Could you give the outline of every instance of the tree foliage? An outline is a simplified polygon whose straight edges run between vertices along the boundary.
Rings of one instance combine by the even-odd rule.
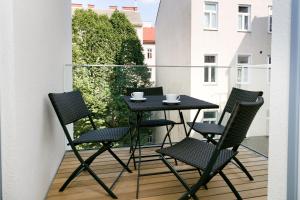
[[[150,85],[150,74],[147,67],[132,67],[128,65],[144,65],[144,56],[142,52],[142,46],[138,38],[134,27],[122,12],[115,11],[110,18],[104,15],[99,15],[91,10],[78,9],[74,13],[72,20],[73,39],[72,44],[73,52],[72,50],[73,63],[75,66],[73,69],[73,88],[81,91],[90,109],[95,116],[95,121],[98,127],[115,127],[127,125],[129,112],[121,96],[125,93],[127,87],[146,87]],[[75,123],[75,137],[84,131],[90,129],[89,121],[83,120]],[[84,67],[76,65],[88,65],[86,64],[110,65],[106,67]],[[110,67],[112,65],[125,65],[121,67]]]

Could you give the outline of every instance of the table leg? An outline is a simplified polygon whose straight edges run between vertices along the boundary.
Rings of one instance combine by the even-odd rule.
[[[196,114],[193,120],[192,125],[191,125],[187,135],[187,137],[189,137],[193,127],[197,118],[199,114],[201,109],[198,109]]]
[[[188,133],[186,127],[185,122],[182,111],[181,110],[177,110],[179,111],[180,120],[183,125],[186,136],[187,137],[188,137]]]
[[[141,162],[141,158],[142,154],[141,149],[140,132],[140,126],[142,119],[142,112],[137,114],[137,139],[139,152],[138,153],[138,160],[139,158],[138,167],[138,171],[137,182],[136,199],[140,198],[139,197],[139,185],[141,173],[140,174]]]

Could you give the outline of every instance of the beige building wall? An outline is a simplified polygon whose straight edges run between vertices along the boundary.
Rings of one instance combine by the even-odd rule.
[[[247,136],[262,135],[266,135],[268,130],[266,117],[268,112],[269,92],[269,86],[267,83],[267,65],[267,56],[271,54],[271,33],[268,32],[268,23],[269,7],[273,3],[269,0],[241,0],[237,1],[217,0],[208,2],[216,2],[218,6],[218,26],[217,30],[205,30],[204,25],[204,10],[205,0],[191,0],[174,2],[166,0],[162,0],[161,5],[158,12],[157,25],[163,24],[170,29],[162,27],[161,31],[157,26],[157,43],[162,44],[157,49],[157,65],[177,65],[180,63],[186,66],[194,66],[189,69],[185,69],[189,74],[178,73],[178,69],[173,67],[167,70],[161,75],[157,71],[157,83],[163,81],[166,86],[172,86],[174,91],[178,92],[182,91],[195,97],[215,103],[220,105],[219,116],[225,105],[230,91],[233,86],[251,90],[263,90],[266,103],[255,120],[250,130]],[[253,67],[249,66],[249,83],[246,85],[238,85],[236,71],[237,55],[244,54],[251,55],[251,64],[256,65],[264,65],[261,67]],[[204,83],[204,55],[216,55],[218,68],[216,72],[216,83],[210,84]],[[251,30],[248,32],[242,32],[238,31],[238,5],[251,5]],[[180,24],[182,15],[190,15],[187,20],[185,25]],[[183,58],[180,54],[185,55],[187,50],[190,54]],[[169,43],[169,38],[176,39],[173,43]],[[202,111],[197,120],[202,121]],[[192,119],[196,111],[192,111],[190,116]],[[177,87],[172,80],[176,80],[177,84],[182,86]],[[186,46],[186,49],[180,48],[180,44]],[[185,33],[183,37],[179,37],[181,33]],[[179,23],[173,23],[176,19]],[[184,61],[188,59],[190,63]],[[186,89],[182,90],[183,85]]]
[[[161,0],[155,26],[156,28],[156,63],[157,67],[156,72],[156,86],[164,86],[164,92],[167,93],[190,94],[190,81],[191,71],[189,68],[179,66],[190,66],[191,64],[191,16],[191,1],[189,0],[181,1],[183,0]],[[172,136],[178,140],[183,137],[183,130],[181,126],[175,126]],[[168,112],[169,117],[174,120],[179,120],[178,112]],[[185,111],[185,116],[188,120],[189,113]],[[168,66],[178,66],[171,68]],[[161,136],[165,136],[162,133]]]
[[[231,67],[231,69],[227,68],[221,68],[217,70],[217,79],[216,84],[208,84],[204,83],[204,68],[193,68],[191,81],[192,95],[201,99],[216,103],[220,105],[220,113],[225,105],[229,92],[233,86],[249,90],[264,90],[265,105],[260,111],[248,133],[248,136],[261,135],[265,135],[267,130],[266,123],[266,117],[268,109],[269,96],[267,96],[269,90],[267,83],[267,71],[266,66],[259,67],[249,66],[249,83],[244,85],[237,84],[236,64],[238,55],[251,55],[251,65],[262,65],[267,64],[267,56],[271,54],[271,33],[268,32],[268,20],[269,8],[272,4],[272,0],[246,0],[232,1],[220,0],[208,1],[217,3],[218,11],[218,26],[217,30],[207,30],[204,26],[204,9],[205,1],[192,0],[191,35],[191,66],[204,66],[204,55],[216,55],[217,59],[217,65],[223,67]],[[238,5],[251,5],[251,20],[250,31],[246,32],[238,31]]]

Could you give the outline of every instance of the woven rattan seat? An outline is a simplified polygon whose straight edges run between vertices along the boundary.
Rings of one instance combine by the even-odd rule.
[[[128,133],[129,129],[128,127],[122,127],[120,128],[107,128],[95,130],[90,131],[86,133],[80,135],[80,137],[72,141],[76,145],[84,143],[106,142],[115,142],[119,140],[125,136]]]
[[[92,163],[98,156],[107,151],[119,162],[121,166],[129,172],[132,172],[124,162],[113,152],[111,148],[113,144],[112,143],[118,141],[126,135],[129,131],[129,127],[111,128],[97,129],[97,128],[92,118],[91,112],[88,109],[86,105],[80,92],[78,91],[71,91],[73,92],[59,93],[50,93],[49,97],[52,104],[62,127],[69,144],[80,164],[73,172],[61,187],[58,191],[63,192],[65,189],[75,177],[79,176],[82,171],[87,171],[105,190],[112,198],[116,199],[117,197],[112,191],[97,175],[91,168],[90,166]],[[76,139],[72,139],[66,125],[76,122],[81,119],[86,119],[90,122],[91,126],[91,130],[87,132],[83,133]],[[76,145],[82,144],[84,143],[94,143],[99,144],[100,148],[92,155],[88,159],[83,159],[78,150]],[[123,170],[114,182],[114,183],[118,180],[121,175]]]
[[[194,199],[199,199],[196,195],[197,191],[208,183],[212,178],[218,174],[221,176],[235,195],[238,200],[243,199],[223,171],[224,167],[233,160],[239,165],[244,172],[246,172],[245,168],[236,157],[238,153],[237,149],[241,144],[245,137],[248,131],[250,126],[258,111],[264,102],[263,98],[259,96],[256,101],[242,102],[237,102],[234,106],[230,117],[221,136],[220,140],[209,143],[192,138],[187,138],[170,147],[162,148],[156,151],[161,155],[162,160],[165,164],[181,183],[187,191],[180,197],[180,200],[190,199],[191,197]],[[176,159],[194,167],[199,171],[200,178],[191,188],[169,162],[166,157],[170,157]]]
[[[156,119],[158,120],[152,119],[154,120],[146,120],[141,122],[141,127],[156,127],[170,125],[174,124],[175,122],[170,120],[164,119]]]
[[[194,167],[198,168],[202,170],[205,170],[215,150],[216,146],[210,143],[208,143],[192,138],[187,138],[182,141],[181,142],[174,145],[172,146],[174,147],[169,147],[162,149],[157,150],[157,152],[167,156],[170,156],[176,159]],[[214,172],[225,164],[236,154],[234,151],[226,149],[222,149],[224,150],[221,150],[212,170]]]
[[[233,111],[236,104],[240,102],[254,102],[256,101],[258,97],[263,95],[263,91],[249,91],[236,88],[232,88],[232,90],[220,118],[218,122],[218,124],[209,124],[198,122],[193,125],[193,130],[199,133],[205,138],[206,138],[208,142],[213,142],[211,143],[215,144],[218,142],[213,138],[217,135],[221,136],[224,132],[224,126],[222,126],[224,117],[226,113],[232,114]],[[249,172],[247,170],[237,158],[233,158],[238,164],[251,181],[253,178]],[[187,122],[188,126],[192,126],[192,122]],[[237,150],[238,146],[237,148],[234,150]],[[234,138],[231,139],[234,140]]]
[[[193,127],[194,128],[192,129],[201,134],[206,138],[208,134],[215,135],[221,135],[223,132],[224,128],[221,124],[226,113],[230,113],[231,114],[233,110],[236,103],[244,101],[249,102],[254,102],[256,101],[258,96],[262,96],[264,92],[260,91],[249,91],[237,88],[232,88],[232,90],[229,97],[224,109],[219,120],[218,125],[212,124],[205,124],[200,122],[196,122]],[[192,122],[187,122],[188,125],[191,126]]]
[[[221,135],[224,131],[224,126],[217,124],[200,123],[195,123],[193,127],[193,130],[197,131],[195,132],[200,132],[200,133],[205,135],[210,134]],[[187,122],[188,126],[192,127],[192,122]]]

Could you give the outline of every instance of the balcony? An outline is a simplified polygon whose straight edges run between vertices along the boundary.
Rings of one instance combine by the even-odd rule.
[[[127,86],[113,83],[124,83],[139,86],[140,82],[136,82],[130,78],[134,76],[136,80],[142,80],[140,76],[143,69],[148,75],[148,87],[155,86],[163,86],[165,93],[187,94],[200,99],[220,105],[219,109],[201,111],[200,115],[196,120],[208,123],[217,123],[227,100],[232,87],[236,87],[249,90],[263,90],[265,103],[256,117],[240,150],[238,157],[254,177],[254,181],[250,181],[240,169],[234,163],[230,163],[224,170],[243,198],[248,199],[267,199],[268,165],[268,125],[270,74],[270,69],[268,65],[259,65],[214,67],[213,74],[211,67],[203,66],[115,66],[81,65],[79,66],[65,66],[65,90],[80,89],[86,98],[90,98],[89,91],[98,91],[94,96],[103,95],[97,85],[104,84],[104,77],[99,76],[99,71],[107,73],[114,73],[114,80],[105,80],[110,82],[110,91],[118,91],[120,96]],[[65,180],[79,163],[72,152],[66,152],[48,193],[47,199],[51,200],[58,199],[110,199],[103,189],[96,183],[90,175],[84,172],[72,182],[64,192],[57,191]],[[173,175],[169,174],[146,176],[141,177],[139,199],[177,199],[185,190]],[[91,167],[106,184],[111,185],[121,170],[120,165],[107,153],[97,158]],[[208,185],[208,190],[202,189],[196,194],[202,199],[235,199],[234,195],[220,176],[216,176]],[[136,169],[132,174],[124,173],[113,189],[119,199],[135,199],[137,179]],[[142,132],[142,143],[146,148],[142,150],[142,155],[152,155],[161,143],[164,135],[159,127]],[[157,160],[149,162],[144,162],[141,167],[142,173],[169,171],[161,161]],[[126,163],[129,157],[128,138],[115,146],[114,151]],[[184,131],[182,126],[177,126],[171,133],[172,141],[177,142],[184,138]],[[125,109],[109,110],[111,116],[120,116],[114,120],[120,123],[116,126],[124,125],[124,120],[121,116],[126,116]],[[183,172],[182,174],[189,184],[193,184],[199,175],[195,172]],[[107,124],[116,124],[110,122],[111,118],[104,122],[102,118],[106,114],[97,112],[95,116],[101,127],[107,127]],[[96,150],[90,150],[91,147],[83,146],[80,152],[85,159]],[[178,122],[178,114],[173,111],[167,111],[167,117]],[[195,111],[184,111],[185,121],[193,119]],[[173,81],[180,78],[182,73],[189,74],[187,79],[181,79],[180,84],[190,87],[182,87]],[[68,127],[74,131],[76,138],[81,124]],[[176,169],[187,169],[186,164],[180,163]],[[160,113],[152,112],[150,118],[158,117]],[[98,106],[92,101],[88,101],[94,105],[89,105],[92,110]],[[196,133],[192,131],[192,137],[203,139]],[[134,169],[132,160],[129,168]],[[116,97],[113,101],[120,101]]]
[[[69,195],[71,190],[77,186],[77,181],[83,178],[91,178],[84,174],[76,179],[64,193],[59,193],[52,189],[60,184],[53,182],[60,164],[64,164],[66,160],[62,160],[66,149],[63,133],[47,97],[48,92],[64,92],[63,78],[64,64],[72,62],[72,38],[71,1],[52,0],[54,1],[1,1],[1,12],[0,22],[1,26],[0,49],[0,80],[1,84],[0,95],[1,163],[0,196],[4,199],[26,199],[35,200],[46,199],[50,184],[52,185],[48,196],[59,195]],[[272,77],[270,95],[270,112],[261,113],[264,118],[270,120],[270,124],[264,120],[264,127],[259,131],[249,132],[248,138],[245,139],[244,144],[261,153],[254,138],[261,142],[260,136],[265,139],[269,136],[270,142],[268,162],[268,192],[268,199],[274,200],[291,199],[299,199],[299,87],[299,14],[299,1],[293,0],[289,1],[273,1],[272,48]],[[93,181],[87,182],[83,181],[79,183],[92,193],[91,187],[100,194],[96,199],[101,199],[102,189],[96,186]],[[187,83],[188,92],[181,91],[182,85],[177,85],[180,90],[173,92],[184,93],[195,92],[189,94],[200,98],[206,98],[200,95],[207,93],[202,90],[196,95],[196,90],[190,88],[193,84]],[[184,37],[179,37],[171,42],[183,51],[176,51],[176,55],[185,55],[185,49],[176,44]],[[177,17],[180,13],[190,17],[190,15],[178,6],[178,12],[173,12]],[[189,36],[184,28],[178,25],[181,20],[173,20],[183,32],[182,36]],[[126,172],[116,186],[115,191],[123,184],[127,175]],[[82,199],[79,195],[84,190],[80,189],[72,197],[72,199]],[[261,187],[250,192],[259,196],[261,188],[266,192],[266,188]],[[168,30],[170,37],[174,32],[173,28],[167,29],[164,24],[162,30]],[[218,103],[217,96],[209,96],[208,100]],[[235,39],[228,37],[224,42],[233,44]],[[204,88],[202,82],[195,82],[198,88]],[[251,43],[262,47],[261,42],[256,40]],[[69,84],[66,80],[65,90],[72,89]],[[228,94],[228,90],[220,100],[225,101]],[[214,190],[213,186],[207,191],[202,190],[203,194]],[[220,16],[220,20],[225,22],[229,18]],[[264,50],[261,55],[259,49],[255,54],[266,56]],[[267,27],[260,29],[264,35],[267,31]],[[246,84],[234,84],[235,86],[246,87]],[[168,19],[174,19],[168,16],[172,12],[166,12]],[[233,27],[237,26],[236,21],[232,20]],[[211,40],[207,40],[207,46],[211,46]],[[200,59],[202,55],[198,53],[194,55]],[[166,63],[170,63],[173,59],[165,59]],[[246,197],[242,189],[238,188],[242,195]],[[192,113],[186,113],[186,117],[191,117]],[[178,63],[175,55],[173,63]],[[198,74],[188,72],[189,76]],[[82,198],[89,197],[89,192]],[[253,33],[246,35],[252,38]],[[65,178],[69,174],[71,170],[65,174]],[[234,20],[237,16],[233,12]],[[204,120],[199,116],[199,121]],[[267,12],[267,6],[263,9]],[[183,23],[184,27],[189,23]],[[152,143],[156,143],[155,137]],[[115,148],[123,148],[122,145]],[[101,175],[102,171],[96,171]],[[266,91],[264,97],[268,96]],[[150,144],[149,140],[144,142]],[[249,170],[253,172],[250,165]],[[207,47],[201,43],[202,47]]]

